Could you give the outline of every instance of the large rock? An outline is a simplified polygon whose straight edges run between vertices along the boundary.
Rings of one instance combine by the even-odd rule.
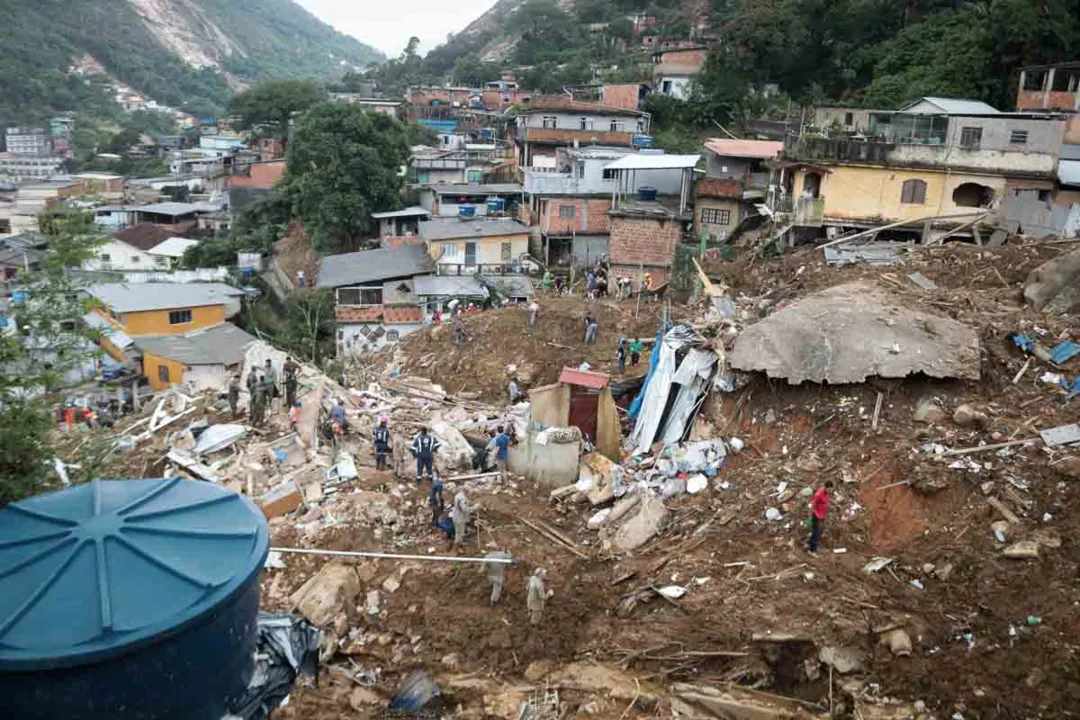
[[[660,531],[667,517],[668,512],[660,498],[649,497],[642,499],[636,513],[620,527],[613,535],[612,542],[617,549],[624,552],[632,551],[642,546]]]
[[[729,357],[732,368],[745,371],[765,371],[769,377],[785,378],[791,385],[804,382],[859,383],[872,376],[898,378],[920,373],[933,377],[979,380],[980,356],[978,336],[972,328],[950,319],[914,309],[878,286],[865,282],[855,282],[834,287],[800,300],[742,331]]]
[[[956,424],[962,427],[986,428],[989,423],[989,419],[987,415],[969,404],[962,404],[954,410],[953,420]]]
[[[314,576],[292,595],[291,599],[294,606],[315,626],[323,626],[331,622],[338,613],[355,599],[361,590],[360,584],[355,572],[350,566],[335,561],[327,564]]]
[[[1057,314],[1080,311],[1080,250],[1075,250],[1069,253],[1061,255],[1043,264],[1031,271],[1025,281],[1024,296],[1028,303],[1037,310]]]

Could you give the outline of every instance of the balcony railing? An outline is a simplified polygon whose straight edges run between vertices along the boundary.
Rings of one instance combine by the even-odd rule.
[[[522,264],[518,262],[511,262],[490,264],[462,264],[441,262],[436,265],[438,275],[451,276],[486,275],[518,275],[524,272]]]
[[[528,142],[540,142],[570,145],[576,142],[581,145],[601,145],[630,146],[636,133],[627,131],[611,132],[613,131],[526,127],[522,132],[522,139]]]
[[[823,197],[809,198],[801,197],[796,199],[795,204],[795,216],[794,221],[796,226],[811,227],[821,227],[824,216],[825,199]]]

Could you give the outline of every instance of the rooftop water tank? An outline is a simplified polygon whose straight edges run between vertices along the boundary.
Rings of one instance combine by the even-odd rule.
[[[268,551],[269,537],[264,516],[247,498],[213,484],[179,479],[92,481],[92,483],[23,500],[0,511],[0,718],[20,718],[196,720],[222,717],[235,699],[243,695],[254,671],[260,572]]]
[[[503,213],[505,208],[505,199],[500,197],[489,197],[487,201],[487,211],[489,215],[494,215]]]
[[[639,202],[656,202],[657,191],[656,188],[644,186],[638,188],[637,194]]]
[[[459,206],[459,217],[464,218],[471,218],[475,217],[476,213],[476,209],[474,205],[470,204],[463,204]]]

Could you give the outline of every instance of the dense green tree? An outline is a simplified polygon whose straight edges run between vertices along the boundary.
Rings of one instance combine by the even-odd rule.
[[[372,229],[371,213],[400,207],[404,180],[401,172],[409,153],[405,127],[395,119],[380,113],[367,112],[360,106],[339,103],[323,103],[313,107],[296,121],[291,142],[287,151],[287,166],[284,183],[294,214],[310,235],[315,249],[325,252],[341,249],[355,249]]]
[[[11,304],[6,312],[7,326],[0,336],[0,447],[0,505],[45,490],[54,477],[45,462],[54,457],[48,443],[48,434],[53,426],[51,411],[59,390],[65,386],[68,372],[94,359],[101,353],[93,342],[97,335],[81,326],[80,318],[91,308],[91,302],[80,290],[79,279],[68,271],[93,256],[103,239],[98,235],[91,215],[63,209],[42,215],[40,226],[49,236],[49,251],[40,268],[26,275],[20,285],[28,293],[25,301]]]
[[[312,80],[269,80],[261,83],[235,96],[230,105],[230,112],[237,116],[236,128],[250,131],[262,136],[279,138],[284,144],[288,139],[290,123],[295,116],[327,98],[326,93]]]

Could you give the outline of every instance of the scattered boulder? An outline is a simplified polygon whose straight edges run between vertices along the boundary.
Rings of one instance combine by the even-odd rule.
[[[846,674],[857,672],[863,672],[867,669],[865,653],[860,648],[849,646],[828,646],[822,648],[819,653],[819,658],[821,662],[832,667],[837,673]]]
[[[361,586],[354,570],[349,566],[339,562],[330,562],[294,593],[291,599],[293,604],[313,625],[321,627],[331,622],[347,604],[351,604],[361,591]]]
[[[943,422],[947,416],[946,412],[941,408],[933,398],[925,397],[920,400],[916,406],[914,413],[914,421],[929,424],[935,424]]]
[[[1024,298],[1035,310],[1056,314],[1061,314],[1080,310],[1080,250],[1075,250],[1050,260],[1031,271],[1025,281],[1024,290]]]
[[[616,548],[624,552],[635,550],[643,545],[660,531],[668,515],[668,511],[660,498],[648,497],[640,500],[640,506],[636,513],[615,532],[612,541]]]
[[[1021,559],[1038,558],[1039,544],[1032,540],[1024,540],[1013,544],[1003,550],[1003,555],[1008,558]]]
[[[958,425],[962,427],[973,427],[983,429],[989,424],[989,416],[968,404],[963,404],[956,408],[953,415],[953,421]]]
[[[894,656],[903,657],[912,655],[912,642],[909,634],[902,628],[894,628],[880,636],[879,643],[887,647]]]

